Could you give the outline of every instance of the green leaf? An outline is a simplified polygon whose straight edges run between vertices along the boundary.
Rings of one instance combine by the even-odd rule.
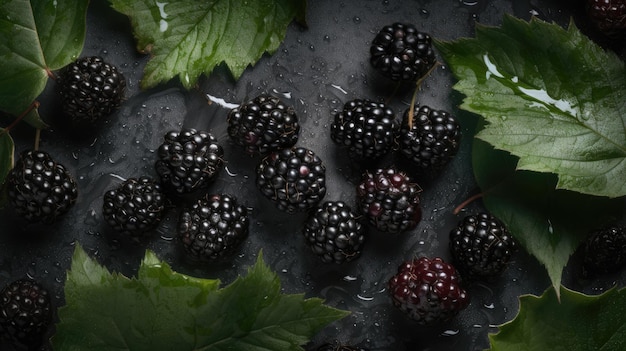
[[[78,56],[82,50],[85,36],[85,24],[88,1],[62,0],[5,0],[0,3],[0,110],[18,116],[27,111],[33,102],[44,89],[51,71],[62,68]],[[31,110],[24,119],[37,128],[45,128],[45,124],[39,117],[37,110]]]
[[[14,144],[13,140],[6,130],[0,128],[0,208],[3,208],[5,206],[7,199],[4,184],[3,184],[6,177],[13,166],[14,160]]]
[[[604,51],[585,36],[571,23],[568,29],[536,19],[527,22],[510,16],[505,16],[501,27],[476,26],[476,38],[464,38],[448,42],[436,41],[437,47],[459,81],[453,88],[465,95],[461,108],[482,115],[488,123],[476,136],[498,148],[519,157],[517,169],[558,174],[557,187],[597,196],[618,197],[626,195],[626,105],[623,101],[626,94],[626,71],[624,62],[612,53]]]
[[[626,289],[618,290],[614,288],[601,295],[591,296],[579,293],[565,288],[561,288],[561,301],[557,300],[552,287],[539,297],[530,295],[521,296],[520,301],[520,309],[518,315],[511,321],[500,326],[498,333],[489,335],[491,351],[515,351],[519,350],[532,351],[558,350],[579,351],[610,351],[626,349]]]
[[[175,272],[148,250],[139,269],[137,278],[128,278],[116,273],[111,273],[92,259],[77,245],[65,286],[66,306],[59,308],[59,322],[56,333],[52,340],[56,350],[228,350],[303,350],[299,345],[305,344],[311,337],[327,324],[346,316],[348,312],[325,306],[319,298],[304,299],[302,295],[281,295],[279,278],[263,262],[261,255],[254,266],[250,268],[246,276],[240,277],[226,287],[219,289],[220,281],[196,278]]]
[[[473,146],[472,162],[477,183],[483,191],[483,201],[486,208],[504,222],[513,235],[529,253],[536,257],[545,267],[554,288],[560,287],[563,268],[567,265],[570,257],[590,231],[620,216],[623,212],[623,200],[587,195],[571,191],[555,189],[557,178],[553,174],[516,170],[517,158],[503,151],[495,149],[490,145],[479,139],[475,139]]]
[[[212,72],[214,68],[224,62],[230,70],[235,79],[239,78],[246,68],[260,59],[265,52],[274,53],[284,38],[287,27],[294,17],[300,20],[304,18],[306,0],[255,0],[241,1],[219,0],[206,1],[184,0],[174,2],[147,0],[110,0],[114,9],[130,17],[139,52],[151,53],[151,58],[144,69],[144,76],[141,83],[143,88],[150,88],[177,76],[185,88],[193,87],[200,75]]]

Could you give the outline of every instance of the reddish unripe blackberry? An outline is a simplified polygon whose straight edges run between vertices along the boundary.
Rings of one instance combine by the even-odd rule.
[[[256,168],[256,185],[263,196],[271,200],[279,210],[290,213],[306,211],[315,207],[322,201],[326,192],[326,170],[321,160],[312,150],[301,147],[294,147],[289,149],[285,149],[274,152],[265,157]]]
[[[415,109],[411,120],[409,117],[410,109],[407,109],[404,113],[399,135],[399,152],[422,169],[438,170],[442,168],[455,156],[459,148],[461,136],[460,126],[456,118],[446,111],[433,109],[427,106],[422,106]]]
[[[9,200],[18,215],[31,222],[41,222],[49,224],[55,222],[58,217],[64,214],[75,204],[78,194],[77,184],[65,166],[57,162],[47,152],[29,150],[21,153],[19,158],[7,176],[6,181],[6,187]]]
[[[61,70],[57,80],[58,92],[61,98],[61,105],[63,112],[75,122],[83,122],[92,123],[111,114],[118,109],[124,97],[126,86],[125,78],[115,65],[105,62],[101,57],[93,56],[78,59]]]
[[[373,41],[370,48],[370,62],[373,67],[385,76],[393,80],[412,81],[416,80],[424,76],[436,62],[436,58],[432,45],[432,40],[429,34],[418,31],[414,25],[410,24],[394,23],[395,24],[385,26],[378,32]]]
[[[123,235],[127,235],[133,238],[138,238],[153,229],[159,224],[164,213],[166,200],[160,185],[151,178],[146,176],[137,178],[129,178],[117,187],[106,192],[103,197],[103,215],[108,224]]]
[[[609,36],[614,37],[621,35],[626,32],[626,0],[587,0],[587,13],[592,23],[602,32]]]
[[[316,255],[325,263],[340,263],[352,261],[360,256],[362,247],[365,240],[365,227],[361,222],[361,217],[353,212],[350,207],[341,201],[330,201],[324,203],[312,212],[305,222],[303,233],[307,245],[312,251]]]
[[[445,262],[439,257],[431,259],[423,257],[407,261],[400,265],[396,274],[389,281],[388,285],[393,304],[415,321],[423,325],[432,325],[447,321],[455,316],[469,305],[469,297],[467,293],[459,283],[459,278],[455,269],[451,264]]]
[[[486,278],[498,276],[507,266],[516,247],[516,243],[504,224],[493,215],[484,212],[474,215],[469,215],[462,219],[455,228],[451,230],[449,237],[449,248],[455,265],[462,275],[472,279],[482,277]]]
[[[42,344],[44,335],[52,322],[52,314],[51,299],[48,290],[37,282],[29,279],[19,279],[8,284],[0,293],[0,336],[8,340],[17,347],[30,350],[35,350]]]
[[[227,131],[232,140],[243,147],[247,153],[265,155],[273,151],[293,146],[297,142],[300,128],[297,115],[293,107],[288,106],[278,98],[270,95],[263,94],[233,109],[229,114]]]
[[[362,181],[357,187],[357,201],[360,211],[374,227],[383,232],[398,233],[415,228],[420,221],[422,214],[420,206],[419,194],[421,190],[417,184],[412,182],[406,173],[392,168],[378,169],[374,173],[366,172]]]
[[[395,118],[394,111],[384,103],[379,103],[368,100],[358,99],[347,102],[342,109],[334,116],[334,120],[331,126],[331,139],[341,148],[346,149],[349,155],[358,160],[373,160],[378,159],[390,152],[395,145],[395,140],[398,128]]]
[[[590,234],[583,244],[583,274],[589,277],[618,271],[626,265],[626,227],[617,225],[611,225],[604,228],[596,230]]]
[[[170,190],[178,194],[191,193],[204,188],[214,181],[224,166],[224,150],[218,143],[216,138],[208,132],[191,129],[184,129],[179,132],[171,131],[164,135],[164,141],[159,147],[157,152],[158,156],[155,166],[157,172],[165,189]]]
[[[190,208],[183,210],[180,215],[177,230],[178,237],[189,259],[193,261],[214,261],[232,254],[239,248],[249,233],[249,221],[247,208],[239,204],[234,196],[223,194],[217,194],[199,200]]]

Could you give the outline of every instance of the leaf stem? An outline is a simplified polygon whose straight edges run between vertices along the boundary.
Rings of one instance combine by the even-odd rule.
[[[453,214],[457,214],[462,210],[469,204],[475,200],[476,200],[483,197],[483,193],[481,192],[470,197],[460,204],[453,210]]]
[[[408,113],[408,123],[409,131],[413,126],[413,120],[415,109],[415,105],[417,94],[420,89],[422,84],[430,75],[436,68],[438,66],[442,64],[437,60],[430,69],[421,77],[416,81],[416,85],[411,101]]]
[[[7,133],[13,128],[26,116],[34,109],[38,108],[40,104],[39,102],[35,100],[28,106],[26,110],[21,113],[13,122],[2,131],[1,130],[0,135]]]

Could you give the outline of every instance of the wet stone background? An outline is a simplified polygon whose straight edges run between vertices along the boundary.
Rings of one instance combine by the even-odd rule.
[[[307,27],[291,23],[284,42],[273,56],[267,55],[235,82],[224,67],[217,68],[208,78],[202,78],[197,89],[185,91],[176,80],[147,91],[138,86],[148,57],[137,52],[128,19],[110,9],[104,1],[93,2],[89,8],[86,40],[82,56],[99,55],[120,68],[128,81],[127,102],[95,133],[66,129],[56,107],[53,80],[41,97],[41,114],[53,127],[42,132],[40,148],[49,152],[76,176],[79,188],[78,204],[53,226],[32,225],[15,217],[11,209],[0,211],[0,284],[27,276],[39,280],[51,291],[55,307],[64,305],[63,284],[75,243],[80,243],[100,264],[129,276],[134,275],[146,249],[152,250],[177,271],[199,277],[219,278],[226,284],[247,270],[262,249],[265,260],[279,276],[285,293],[305,293],[307,297],[322,297],[331,306],[351,310],[353,314],[323,330],[309,346],[333,339],[374,350],[481,350],[488,347],[487,333],[496,331],[495,326],[516,316],[519,294],[541,294],[550,284],[542,267],[523,251],[517,252],[509,268],[499,280],[470,287],[471,305],[455,319],[438,327],[419,327],[394,308],[384,287],[401,262],[416,256],[439,256],[449,259],[447,233],[464,216],[482,209],[477,201],[455,216],[452,209],[477,192],[471,169],[471,138],[465,137],[456,159],[435,179],[420,179],[423,220],[414,230],[392,238],[371,230],[360,259],[344,265],[323,265],[307,251],[300,230],[306,214],[288,215],[277,210],[254,189],[254,168],[261,158],[248,156],[226,137],[226,117],[229,110],[221,101],[236,105],[265,92],[276,95],[295,108],[302,124],[298,145],[313,149],[323,160],[327,169],[327,200],[342,200],[354,205],[355,187],[362,171],[332,144],[328,130],[333,115],[345,102],[359,97],[389,102],[398,115],[408,107],[413,89],[409,84],[394,92],[394,86],[377,76],[367,63],[370,40],[383,25],[408,21],[433,37],[446,40],[473,35],[475,22],[498,26],[505,12],[526,19],[534,16],[566,26],[572,18],[586,34],[597,37],[584,18],[582,1],[494,0],[459,1],[405,0],[317,0],[308,2]],[[101,212],[103,193],[129,177],[154,176],[155,152],[166,132],[184,127],[208,130],[216,136],[224,148],[227,168],[207,192],[233,194],[251,209],[251,231],[240,252],[228,263],[198,266],[182,260],[175,234],[179,207],[170,210],[152,237],[136,245],[120,238],[104,222]],[[452,92],[453,78],[444,63],[425,82],[418,96],[418,103],[450,111],[461,119],[463,134],[471,136],[476,117],[459,110],[460,97]],[[575,268],[568,267],[564,281],[568,287],[596,294],[626,281],[621,274],[594,281],[580,281]],[[34,131],[24,123],[13,131],[17,153],[33,146]],[[624,48],[614,48],[624,57]]]

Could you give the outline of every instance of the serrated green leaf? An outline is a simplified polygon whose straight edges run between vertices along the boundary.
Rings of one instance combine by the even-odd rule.
[[[476,38],[465,38],[447,42],[435,43],[459,80],[454,88],[465,95],[461,108],[482,115],[488,123],[476,136],[499,148],[519,157],[517,169],[558,174],[557,187],[591,195],[618,197],[626,195],[626,105],[623,101],[626,94],[626,70],[623,62],[616,55],[604,51],[581,33],[572,23],[567,30],[534,18],[529,22],[506,16],[501,27],[476,26]]]
[[[85,23],[88,1],[60,0],[51,1],[45,0],[8,0],[0,2],[0,110],[16,116],[28,112],[25,120],[37,128],[42,128],[46,126],[39,116],[37,110],[28,111],[29,107],[45,88],[50,72],[58,69],[69,63],[79,55],[83,46],[85,35]]]
[[[518,315],[511,321],[500,326],[498,333],[489,335],[491,351],[534,351],[557,350],[580,351],[613,351],[626,349],[626,293],[626,289],[618,290],[614,288],[601,295],[591,296],[576,292],[565,288],[561,288],[561,301],[557,300],[554,290],[550,288],[541,296],[525,295],[520,298],[520,309]]]
[[[254,0],[242,1],[216,0],[201,2],[193,0],[184,0],[175,2],[147,0],[110,0],[114,9],[130,17],[139,52],[151,53],[151,58],[146,66],[141,84],[143,88],[149,88],[177,77],[186,88],[192,88],[202,74],[209,74],[216,66],[225,63],[237,80],[246,68],[260,59],[264,53],[274,53],[284,38],[287,26],[295,18],[304,19],[305,0]]]
[[[174,272],[169,265],[159,260],[154,253],[148,251],[140,266],[137,278],[129,278],[110,272],[94,261],[77,245],[65,286],[66,305],[59,309],[59,322],[56,333],[52,340],[55,350],[228,350],[303,350],[300,346],[305,343],[318,331],[327,324],[345,316],[347,312],[325,306],[320,299],[304,299],[302,295],[281,295],[279,278],[263,263],[261,256],[247,274],[220,290],[218,280],[201,279]]]
[[[620,216],[623,212],[623,200],[592,196],[570,191],[555,189],[556,175],[515,169],[517,158],[503,151],[495,149],[490,145],[479,139],[475,139],[473,146],[472,162],[477,183],[483,191],[483,201],[486,208],[504,222],[513,235],[529,253],[536,257],[545,267],[554,288],[560,287],[563,268],[567,265],[570,257],[590,231]]]

